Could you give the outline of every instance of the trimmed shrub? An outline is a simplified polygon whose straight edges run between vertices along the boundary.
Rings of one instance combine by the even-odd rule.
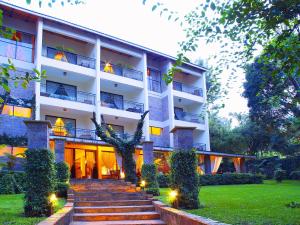
[[[24,208],[25,216],[30,217],[39,217],[50,216],[53,211],[53,203],[51,203],[49,196],[54,193],[55,183],[55,172],[54,155],[50,150],[46,149],[28,149],[25,153],[26,157],[25,168],[26,178],[25,201]]]
[[[10,173],[5,173],[1,176],[0,181],[0,194],[15,194],[14,183],[13,185],[12,174]]]
[[[277,182],[282,182],[283,179],[286,179],[286,171],[281,169],[277,169],[275,172],[274,177]]]
[[[155,195],[153,196],[157,196],[160,194],[159,191],[159,186],[157,180],[157,170],[156,165],[152,164],[143,164],[141,174],[142,172],[142,179],[145,180],[146,184],[146,188],[145,186],[146,193],[151,194]]]
[[[56,196],[58,197],[67,198],[67,196],[68,190],[70,186],[69,183],[63,182],[57,182],[56,185]]]
[[[290,178],[294,180],[300,180],[300,170],[298,171],[292,171],[290,174]]]
[[[160,174],[157,176],[157,180],[160,188],[164,188],[169,187],[171,182],[170,179],[170,175],[164,174]]]
[[[55,164],[56,172],[56,177],[58,182],[69,182],[70,178],[70,172],[68,164],[64,162],[58,162]]]
[[[25,181],[25,173],[21,172],[17,172],[9,171],[11,172],[5,171],[1,171],[0,174],[0,194],[16,194],[20,193],[24,191]]]
[[[178,207],[189,209],[197,209],[200,205],[198,196],[199,194],[198,178],[197,171],[197,160],[195,151],[177,151],[172,154],[170,159],[171,165],[171,188],[178,191],[177,203]]]
[[[218,174],[212,175],[213,174],[201,175],[199,177],[199,182],[200,186],[217,185],[221,185],[240,184],[259,184],[263,182],[263,176],[258,174],[242,173],[226,173],[222,174]]]

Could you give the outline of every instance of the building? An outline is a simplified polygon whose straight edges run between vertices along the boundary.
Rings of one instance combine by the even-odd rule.
[[[56,155],[58,161],[65,160],[72,169],[72,175],[77,178],[110,178],[114,176],[120,176],[120,162],[112,147],[103,142],[95,135],[94,126],[90,119],[94,111],[99,124],[103,119],[107,123],[122,136],[130,137],[133,133],[142,113],[146,110],[150,110],[149,116],[146,117],[144,129],[144,141],[153,141],[155,162],[161,172],[168,172],[167,157],[182,142],[186,142],[190,146],[195,147],[199,153],[199,170],[205,166],[204,158],[209,158],[209,170],[205,172],[216,172],[220,163],[220,156],[210,154],[209,132],[207,116],[203,109],[206,99],[205,76],[205,68],[188,63],[184,64],[174,76],[174,81],[167,86],[162,78],[162,74],[166,73],[173,63],[175,58],[99,32],[47,16],[23,9],[8,3],[0,3],[3,11],[3,29],[12,28],[16,31],[11,39],[0,37],[0,62],[5,64],[10,57],[18,70],[18,74],[29,72],[34,69],[47,71],[47,78],[40,82],[32,82],[27,89],[16,88],[11,84],[11,96],[4,107],[0,120],[0,135],[6,134],[10,136],[26,136],[27,128],[23,121],[28,119],[50,121],[51,125],[49,145]],[[137,173],[139,173],[143,162],[143,143],[136,150],[135,158],[137,165]],[[188,137],[179,141],[176,137],[176,132],[180,127],[188,130]],[[6,147],[6,151],[14,153],[24,151],[26,146]]]

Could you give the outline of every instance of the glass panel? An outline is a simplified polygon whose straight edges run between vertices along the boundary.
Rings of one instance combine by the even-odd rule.
[[[52,131],[53,135],[60,136],[62,136],[75,137],[76,131],[76,121],[75,119],[63,118],[52,116],[46,116],[45,119],[50,121],[52,126]]]
[[[27,118],[31,118],[31,108],[27,108],[14,106],[14,116]]]
[[[13,116],[13,106],[8,105],[4,105],[4,107],[2,113],[3,114]]]
[[[13,147],[7,146],[3,146],[5,147],[0,147],[0,156],[5,156],[6,153],[11,154],[12,154],[13,150],[12,151]]]
[[[183,108],[175,107],[174,106],[175,119],[178,120],[182,120],[184,117],[184,112]]]
[[[150,129],[150,133],[153,135],[160,136],[161,134],[162,128],[156,127],[151,126]]]
[[[86,175],[86,165],[85,150],[77,149],[75,149],[75,177],[80,179],[85,177]]]
[[[95,169],[96,165],[96,157],[95,152],[90,151],[86,151],[86,178],[90,179],[93,178],[94,178],[93,175],[93,170]]]
[[[111,108],[122,109],[124,108],[123,103],[123,96],[110,93],[105,92],[101,92],[101,102],[102,106],[108,107]]]
[[[76,86],[69,85],[65,84],[48,81],[46,81],[46,89],[47,95],[48,93],[50,97],[52,97],[67,100],[76,101],[77,95],[76,97],[77,91],[77,90]]]
[[[23,147],[13,147],[13,155],[18,156],[16,157],[24,158],[23,153],[24,155],[24,153],[27,148]]]

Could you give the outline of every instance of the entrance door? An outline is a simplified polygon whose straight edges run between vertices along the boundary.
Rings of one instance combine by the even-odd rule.
[[[92,178],[97,179],[98,177],[98,171],[96,161],[96,152],[94,151],[87,151],[86,149],[85,153],[86,161],[86,178],[90,179]]]
[[[75,149],[75,155],[74,153],[75,158],[74,163],[75,161],[75,178],[80,179],[93,179],[91,178],[97,179],[98,177],[97,163],[96,156],[96,151],[87,150],[81,149]]]

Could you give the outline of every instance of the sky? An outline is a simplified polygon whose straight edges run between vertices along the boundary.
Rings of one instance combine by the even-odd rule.
[[[152,5],[158,1],[151,0],[147,0],[146,5],[142,5],[143,0],[85,0],[85,4],[78,5],[73,6],[66,4],[63,8],[59,2],[50,8],[47,5],[48,0],[44,0],[41,9],[38,4],[39,0],[33,0],[30,5],[26,4],[26,0],[2,0],[10,3],[61,19],[111,35],[170,55],[175,56],[179,48],[178,42],[184,40],[185,35],[178,23],[166,20],[168,18],[159,16],[159,11],[151,12]],[[224,98],[225,108],[220,111],[220,116],[227,118],[230,112],[248,112],[247,101],[241,95],[243,90],[242,85],[244,78],[243,71],[239,70],[237,78],[232,82],[226,100]],[[168,8],[178,12],[180,16],[184,15],[196,6],[200,2],[197,0],[159,0],[164,3]],[[216,54],[220,51],[220,47],[216,44],[210,45],[206,45],[204,40],[200,40],[199,47],[196,52],[189,56],[192,61],[199,58],[206,59],[211,55]],[[224,72],[221,76],[222,83],[225,87],[229,73]]]

